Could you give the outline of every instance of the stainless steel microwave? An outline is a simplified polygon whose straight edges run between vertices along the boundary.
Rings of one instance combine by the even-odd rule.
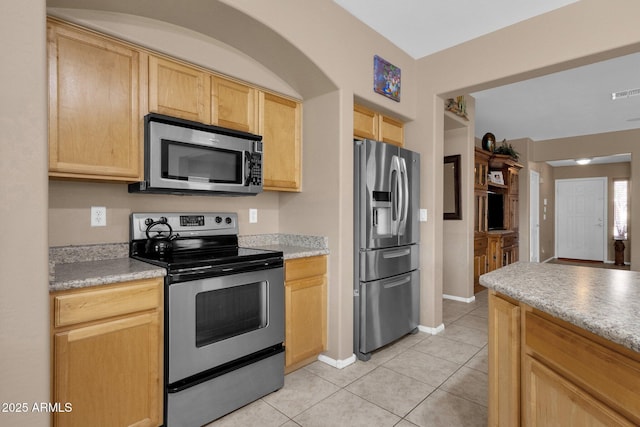
[[[129,193],[145,192],[149,193],[211,195],[253,195],[262,192],[262,136],[152,113],[144,117],[144,181],[129,184]]]

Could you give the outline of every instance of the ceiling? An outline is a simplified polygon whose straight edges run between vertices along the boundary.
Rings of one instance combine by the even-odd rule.
[[[480,138],[487,132],[492,132],[498,141],[529,138],[535,141],[640,128],[640,94],[613,101],[611,93],[640,88],[640,53],[638,53],[471,94],[476,100],[476,136]],[[459,0],[455,2],[436,0],[403,0],[390,7],[388,0],[333,0],[339,5],[413,57],[417,59],[527,19],[573,3],[576,0],[489,0],[481,2],[474,0]],[[451,22],[455,22],[455,31],[451,31]]]

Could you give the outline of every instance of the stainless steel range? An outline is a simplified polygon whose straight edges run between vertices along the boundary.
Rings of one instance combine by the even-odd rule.
[[[236,213],[136,213],[131,215],[130,242],[130,257],[166,268],[165,291],[165,360],[165,424],[169,427],[203,425],[282,387],[284,383],[284,299],[283,254],[279,252],[238,247],[238,221]]]

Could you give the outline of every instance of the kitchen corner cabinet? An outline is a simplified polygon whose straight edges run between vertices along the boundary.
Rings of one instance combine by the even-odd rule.
[[[404,144],[404,132],[403,123],[397,120],[360,105],[354,104],[354,114],[353,118],[354,124],[354,137],[358,139],[371,139],[388,143],[402,147]]]
[[[146,279],[113,285],[50,293],[52,344],[52,401],[72,404],[71,412],[53,413],[53,425],[57,427],[70,426],[157,426],[163,423],[162,384],[162,356],[163,348],[162,329],[163,279]]]
[[[618,345],[573,325],[490,290],[489,302],[489,426],[549,425],[572,426],[640,426],[640,393],[637,386],[640,381],[640,354]]]
[[[175,61],[155,56],[148,55],[148,89],[149,111],[203,123],[211,123],[211,102],[210,98],[211,88],[210,75],[203,70]]]
[[[326,256],[316,256],[312,257],[285,260],[285,371],[290,372],[314,361],[320,353],[326,349],[327,313],[327,280],[326,276],[327,266]]]
[[[301,128],[302,104],[298,102],[269,93],[260,91],[259,96],[259,109],[260,113],[259,132],[263,138],[263,188],[267,190],[288,191],[297,192],[301,191]]]
[[[49,82],[49,175],[53,177],[116,181],[134,181],[140,179],[141,162],[140,63],[140,53],[128,45],[89,31],[48,18],[47,29]]]

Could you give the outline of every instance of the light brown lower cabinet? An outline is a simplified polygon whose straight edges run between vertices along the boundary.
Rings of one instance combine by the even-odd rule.
[[[162,402],[162,324],[162,278],[141,280],[86,289],[56,292],[50,295],[52,340],[52,402],[57,402],[71,410],[53,414],[53,425],[57,427],[86,426],[158,426],[162,424],[163,407]]]
[[[519,426],[520,413],[520,308],[515,301],[497,297],[490,291],[489,304],[489,334],[488,338],[489,362],[489,426]]]
[[[290,372],[314,361],[320,353],[326,349],[326,324],[327,300],[326,255],[286,260],[285,265],[285,371]]]
[[[489,426],[636,426],[640,424],[640,353],[634,352],[580,328],[490,290],[489,302]]]

